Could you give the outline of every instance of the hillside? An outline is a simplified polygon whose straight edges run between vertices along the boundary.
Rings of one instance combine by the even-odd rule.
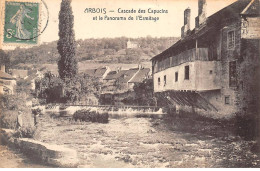
[[[121,37],[119,38],[113,38],[93,39],[77,40],[77,47],[76,56],[79,62],[87,61],[91,61],[99,63],[136,63],[148,61],[154,56],[171,46],[175,42],[179,39],[174,37],[160,38],[154,38],[150,37],[131,39],[131,42],[137,43],[138,47],[134,48],[127,48],[127,42],[129,39],[125,37]],[[11,65],[14,67],[18,67],[22,64],[51,64],[56,63],[59,58],[59,55],[57,49],[57,41],[47,43],[43,43],[42,45],[34,47],[28,49],[20,48],[16,48],[15,50],[7,51],[10,58]]]

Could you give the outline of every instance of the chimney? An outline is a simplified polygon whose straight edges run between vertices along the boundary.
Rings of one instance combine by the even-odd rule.
[[[206,0],[198,0],[198,15],[195,19],[195,27],[198,28],[199,28],[201,24],[203,24],[206,20],[206,7],[207,5]]]
[[[5,72],[5,65],[1,65],[1,69],[0,70],[3,72]]]
[[[117,67],[116,73],[119,73],[120,72],[122,68],[121,67]]]
[[[184,14],[184,25],[181,29],[181,36],[182,38],[185,37],[190,30],[190,15],[191,11],[190,8],[186,8],[188,9],[185,9]]]

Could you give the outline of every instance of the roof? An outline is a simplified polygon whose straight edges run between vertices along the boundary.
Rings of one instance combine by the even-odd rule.
[[[259,15],[260,13],[260,4],[259,0],[252,0],[248,5],[242,12],[241,14],[244,15]]]
[[[131,69],[127,70],[124,74],[121,75],[119,79],[119,82],[123,83],[127,83],[138,71],[140,69],[136,68]]]
[[[102,77],[104,75],[107,70],[107,68],[105,67],[100,67],[96,69],[95,72],[94,76],[97,77]]]
[[[122,76],[126,71],[127,73],[127,70],[122,70],[118,72],[117,71],[113,71],[109,72],[105,78],[103,79],[106,80],[112,80],[117,79]]]
[[[86,74],[92,76],[94,76],[95,70],[96,69],[88,69],[83,72]]]
[[[107,68],[105,67],[100,67],[96,69],[89,69],[84,71],[84,73],[90,76],[99,77],[103,77],[103,76],[107,70]]]
[[[0,79],[13,80],[15,80],[15,78],[13,78],[10,74],[0,71]]]
[[[151,60],[154,60],[158,58],[174,56],[174,52],[178,49],[179,46],[183,46],[185,43],[195,39],[206,33],[210,31],[215,32],[216,29],[221,29],[218,27],[221,27],[222,23],[229,20],[230,19],[240,19],[240,15],[243,11],[249,4],[252,0],[239,0],[226,7],[215,13],[207,18],[205,27],[202,28],[198,30],[194,29],[185,37],[176,42],[175,44],[161,53],[153,57]]]
[[[28,76],[28,70],[15,69],[11,69],[13,70],[10,70],[13,76],[15,76],[19,77],[24,78]]]
[[[39,76],[35,73],[30,75],[26,78],[26,80],[31,81],[35,79],[35,78]]]
[[[148,73],[149,75],[150,69],[149,68],[144,68],[140,70],[139,70],[135,76],[128,82],[133,83],[141,83],[146,77],[147,79]]]

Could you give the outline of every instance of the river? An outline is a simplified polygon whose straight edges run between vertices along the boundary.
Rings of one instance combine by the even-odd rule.
[[[64,145],[73,149],[77,150],[80,161],[79,167],[104,168],[110,167],[114,168],[119,167],[165,168],[179,167],[183,168],[205,167],[209,168],[216,167],[260,167],[260,157],[251,151],[255,143],[254,141],[246,141],[235,134],[232,126],[224,125],[221,123],[217,123],[210,121],[197,120],[186,118],[176,118],[166,115],[162,118],[140,117],[126,117],[127,113],[120,117],[110,117],[108,124],[75,121],[70,117],[59,117],[60,111],[53,111],[40,115],[35,138],[43,142]]]

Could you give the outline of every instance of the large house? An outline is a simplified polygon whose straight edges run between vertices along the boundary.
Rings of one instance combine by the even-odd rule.
[[[5,71],[5,65],[1,65],[0,68],[0,95],[3,94],[13,94],[14,92],[14,88],[16,84],[16,79],[7,73]]]
[[[184,12],[184,24],[181,30],[181,39],[166,50],[152,58],[152,68],[154,88],[155,94],[159,101],[166,101],[181,110],[186,110],[194,112],[199,111],[208,114],[213,112],[222,115],[235,113],[248,107],[247,105],[254,101],[252,91],[250,95],[251,88],[256,83],[254,70],[259,66],[259,44],[260,35],[259,0],[239,0],[206,18],[206,0],[198,0],[198,15],[195,19],[195,27],[192,31],[190,28],[190,15],[191,11],[188,7]]]

